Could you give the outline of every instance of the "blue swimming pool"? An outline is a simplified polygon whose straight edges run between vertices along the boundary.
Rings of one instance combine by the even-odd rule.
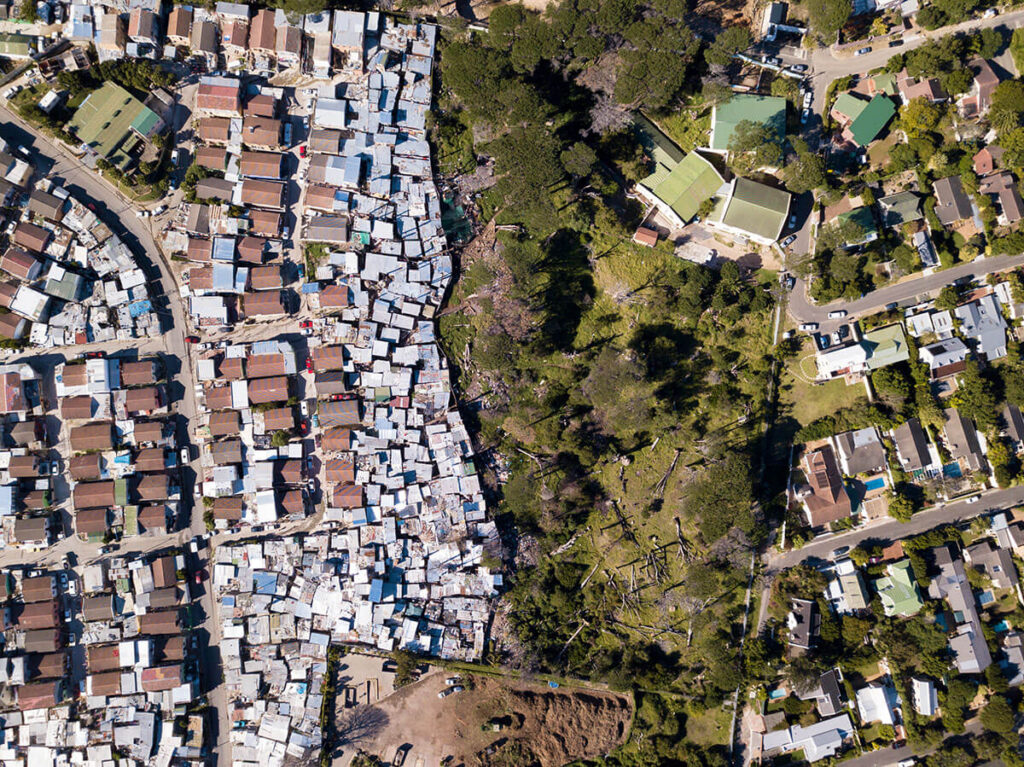
[[[865,488],[869,491],[884,489],[886,486],[886,482],[884,477],[877,477],[865,483]]]
[[[786,697],[787,696],[787,692],[784,688],[780,687],[776,687],[769,691],[768,694],[769,699],[773,700]]]
[[[943,474],[948,477],[954,478],[958,478],[962,476],[962,472],[959,464],[955,462],[950,464],[943,466]]]
[[[1002,620],[993,626],[994,630],[999,633],[1009,631],[1010,627],[1006,620]]]
[[[991,603],[995,601],[995,595],[990,591],[984,591],[978,595],[978,602],[982,605],[986,605]]]

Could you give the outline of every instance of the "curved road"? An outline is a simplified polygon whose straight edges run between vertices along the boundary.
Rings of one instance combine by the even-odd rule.
[[[797,322],[806,323],[816,322],[825,327],[829,322],[827,315],[835,310],[846,310],[849,315],[841,320],[831,321],[837,325],[856,317],[870,314],[882,310],[889,304],[900,302],[934,292],[962,277],[982,278],[989,274],[1024,265],[1024,254],[1008,256],[1000,256],[977,259],[969,263],[959,265],[924,276],[917,276],[896,284],[873,291],[856,300],[849,301],[841,299],[822,305],[812,304],[807,293],[807,281],[802,279],[797,281],[789,297],[789,313]]]
[[[152,218],[142,219],[135,215],[136,208],[104,179],[63,148],[45,137],[5,106],[0,106],[0,133],[10,144],[25,146],[32,154],[33,163],[39,166],[41,157],[53,164],[47,176],[57,179],[79,200],[92,202],[100,219],[129,246],[138,264],[147,275],[154,307],[161,319],[162,335],[156,340],[162,343],[161,354],[171,362],[175,357],[181,364],[170,369],[170,387],[179,413],[178,428],[179,445],[194,445],[196,408],[195,389],[196,382],[190,347],[185,340],[187,326],[178,284],[168,262],[154,240],[151,226]],[[219,628],[215,621],[211,585],[202,585],[198,601],[204,614],[202,628],[206,628],[206,637],[201,639],[203,658],[200,669],[210,703],[218,713],[214,734],[213,753],[228,764],[231,755],[223,751],[227,743],[225,690],[221,676],[219,648]],[[181,504],[186,508],[192,507],[188,529],[162,538],[163,546],[181,545],[188,537],[204,533],[203,506],[193,504],[193,484],[198,475],[195,469],[198,457],[190,446],[192,471],[183,472]],[[125,544],[119,553],[148,550],[158,542],[153,539],[141,539]],[[72,355],[78,351],[76,346],[55,350]],[[36,555],[37,560],[47,559],[47,551]]]

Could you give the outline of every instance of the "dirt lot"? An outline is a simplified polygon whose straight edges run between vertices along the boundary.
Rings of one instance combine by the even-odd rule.
[[[466,689],[440,700],[437,693],[445,689],[446,672],[434,672],[373,705],[339,710],[339,734],[343,740],[342,754],[335,756],[334,767],[346,767],[357,749],[375,754],[390,764],[399,750],[407,750],[404,764],[413,767],[434,767],[446,756],[455,756],[451,764],[475,767],[557,767],[576,759],[605,755],[626,738],[634,709],[629,697],[605,692],[557,689],[481,676],[460,675]],[[498,731],[483,726],[494,721],[502,724]]]

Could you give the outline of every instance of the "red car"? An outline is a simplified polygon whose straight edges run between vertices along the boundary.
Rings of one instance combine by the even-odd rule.
[[[300,432],[304,434],[308,432],[309,425],[307,420],[303,419],[300,423]]]
[[[337,393],[330,396],[331,401],[341,401],[346,399],[346,395],[342,393]]]
[[[306,368],[308,372],[313,372],[313,362],[311,357],[308,357],[306,361]]]
[[[200,337],[193,335],[189,335],[191,336],[186,336],[185,341],[190,344],[195,344],[200,342]]]
[[[94,203],[90,202],[85,204],[90,211],[94,212],[96,211],[96,207]]]
[[[302,321],[300,324],[300,328],[304,328],[303,329],[312,327],[313,323],[309,320],[305,320],[307,321]]]
[[[299,156],[303,158],[307,157],[307,150],[305,145],[301,145],[299,148]]]
[[[104,353],[99,351],[87,352],[85,356],[87,359],[91,359],[102,358],[104,355]]]

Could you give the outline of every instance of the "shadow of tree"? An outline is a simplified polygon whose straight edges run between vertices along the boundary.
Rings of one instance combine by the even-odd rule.
[[[382,710],[372,706],[357,706],[340,715],[337,722],[337,746],[356,745],[371,740],[381,733],[388,725],[390,720],[387,714]]]

